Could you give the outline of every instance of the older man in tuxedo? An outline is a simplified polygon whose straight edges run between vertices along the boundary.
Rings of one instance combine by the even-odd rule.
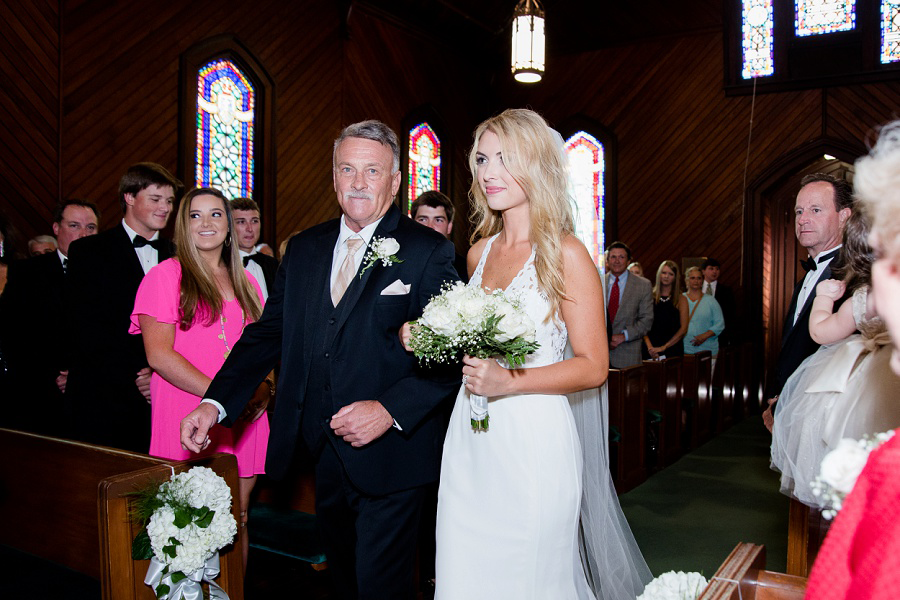
[[[610,367],[619,369],[642,364],[641,347],[643,338],[651,328],[654,314],[653,310],[652,289],[650,282],[642,277],[629,273],[627,266],[632,260],[631,252],[627,244],[617,241],[608,246],[606,257],[607,275],[603,279],[607,313],[607,329],[610,351]]]
[[[139,163],[129,167],[119,182],[119,196],[124,215],[120,223],[97,235],[76,241],[70,248],[66,289],[67,321],[71,333],[68,380],[65,395],[73,412],[76,437],[85,441],[140,452],[148,452],[150,436],[149,384],[151,372],[146,357],[141,336],[128,334],[128,330],[137,290],[146,271],[173,254],[171,241],[160,238],[160,232],[166,225],[181,183],[163,167],[154,163]]]
[[[770,374],[767,389],[768,406],[763,414],[763,420],[770,432],[774,423],[774,405],[786,381],[804,359],[814,353],[820,347],[810,336],[808,324],[812,305],[818,282],[832,278],[832,269],[836,267],[844,224],[851,214],[852,198],[852,188],[847,182],[827,174],[818,173],[804,176],[794,207],[796,235],[800,243],[808,251],[809,259],[802,261],[807,273],[803,280],[796,284],[784,323],[781,350],[774,374]]]
[[[334,144],[333,181],[343,215],[292,237],[261,319],[247,329],[207,391],[207,399],[182,421],[182,444],[196,452],[208,443],[207,431],[218,420],[230,427],[257,385],[279,357],[282,361],[281,379],[268,450],[266,473],[277,478],[285,473],[301,435],[315,459],[317,518],[324,536],[329,567],[342,598],[413,598],[415,551],[419,514],[425,486],[437,479],[444,430],[439,405],[459,387],[459,370],[435,372],[424,368],[401,347],[398,332],[403,323],[415,319],[444,282],[456,280],[453,245],[440,234],[409,219],[392,202],[400,186],[399,147],[396,134],[379,121],[366,121],[346,127]],[[381,255],[373,246],[380,240]]]
[[[51,229],[56,237],[53,250],[10,265],[7,285],[0,299],[0,337],[9,369],[8,385],[3,391],[4,397],[10,399],[0,419],[7,426],[53,435],[67,435],[66,420],[62,394],[56,380],[66,378],[59,371],[65,367],[65,350],[71,339],[60,324],[70,325],[63,317],[65,313],[63,297],[70,246],[75,240],[97,234],[100,211],[94,203],[86,200],[70,199],[57,204]]]

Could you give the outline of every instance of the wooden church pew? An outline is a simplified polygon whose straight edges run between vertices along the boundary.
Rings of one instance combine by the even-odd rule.
[[[618,492],[622,493],[635,487],[646,479],[645,456],[646,430],[646,385],[643,366],[638,365],[624,369],[610,369],[608,381],[609,403],[609,424],[619,431],[621,439],[617,444],[615,465],[611,465],[613,477]]]
[[[681,396],[682,380],[682,357],[674,357],[659,361],[648,360],[643,362],[647,384],[647,409],[658,411],[661,415],[659,426],[659,444],[660,466],[664,467],[673,463],[681,456],[682,414]]]
[[[711,352],[705,351],[691,355],[685,355],[683,359],[683,366],[682,405],[687,415],[686,422],[688,429],[687,442],[690,449],[695,448],[710,438],[712,434],[712,425]]]
[[[792,575],[807,576],[810,572],[832,522],[824,518],[821,510],[811,508],[791,497],[789,512],[787,556],[786,572]]]
[[[725,346],[720,348],[715,367],[712,374],[712,390],[714,422],[715,432],[720,433],[728,429],[735,423],[735,353],[732,347]]]
[[[143,583],[147,563],[130,560],[131,542],[136,531],[126,517],[127,499],[120,494],[134,490],[133,484],[147,481],[149,477],[168,477],[171,472],[167,465],[172,464],[177,472],[198,464],[210,466],[225,477],[237,499],[237,471],[234,456],[222,455],[196,461],[182,462],[169,461],[140,454],[23,432],[0,429],[0,450],[7,459],[0,462],[0,509],[8,517],[0,529],[0,544],[45,561],[48,577],[67,573],[66,567],[100,581],[104,600],[155,598],[153,591]],[[237,551],[222,553],[220,581],[228,585],[227,590],[232,600],[243,600],[243,572],[240,547],[236,540]],[[126,581],[140,581],[130,586],[121,584]],[[235,503],[234,512],[237,517],[239,509]]]
[[[803,600],[807,581],[805,577],[794,576],[765,570],[765,546],[746,543],[739,543],[723,563],[710,581],[707,587],[700,596],[700,600]]]

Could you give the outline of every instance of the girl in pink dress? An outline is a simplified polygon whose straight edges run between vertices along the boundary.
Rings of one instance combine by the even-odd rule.
[[[180,443],[180,421],[199,404],[209,384],[240,337],[245,325],[258,319],[261,313],[261,292],[253,276],[245,272],[236,245],[232,244],[233,228],[230,204],[221,191],[211,188],[196,188],[185,195],[179,207],[175,228],[176,256],[151,269],[139,287],[131,320],[130,334],[142,333],[149,364],[154,370],[151,382],[151,438],[149,454],[169,459],[184,460],[194,457]],[[246,525],[249,497],[258,475],[263,473],[269,430],[267,415],[262,411],[260,415],[241,421],[231,429],[216,425],[210,432],[211,444],[203,453],[229,452],[236,455],[239,467],[242,526]],[[243,535],[244,557],[246,563],[248,535]]]

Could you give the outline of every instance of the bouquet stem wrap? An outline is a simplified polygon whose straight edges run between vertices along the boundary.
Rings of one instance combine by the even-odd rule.
[[[151,586],[154,590],[158,590],[161,585],[167,586],[169,591],[158,595],[158,600],[203,600],[204,597],[201,582],[209,583],[209,600],[229,600],[227,593],[212,580],[220,574],[219,556],[217,552],[208,558],[204,566],[191,573],[176,583],[172,581],[173,572],[166,572],[168,566],[154,557],[150,559],[150,564],[144,583]]]
[[[469,400],[471,411],[471,423],[474,431],[487,431],[489,428],[488,397],[472,393],[469,393]]]

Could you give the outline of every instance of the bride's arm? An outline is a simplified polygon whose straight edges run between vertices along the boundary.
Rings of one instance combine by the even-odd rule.
[[[603,295],[599,274],[584,245],[570,235],[563,242],[564,276],[567,298],[562,302],[561,313],[567,328],[574,358],[543,367],[509,370],[503,369],[493,360],[483,360],[466,357],[463,373],[469,375],[467,388],[472,392],[488,396],[527,393],[563,394],[600,386],[608,376],[608,345],[603,310]]]

